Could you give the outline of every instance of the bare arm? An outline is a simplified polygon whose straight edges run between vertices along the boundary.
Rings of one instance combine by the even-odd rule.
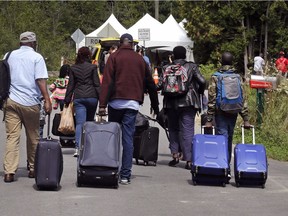
[[[44,108],[46,112],[47,113],[51,113],[52,109],[52,105],[50,100],[47,87],[47,83],[46,79],[37,79],[36,82],[41,92],[43,97],[44,97],[45,105],[44,103]]]

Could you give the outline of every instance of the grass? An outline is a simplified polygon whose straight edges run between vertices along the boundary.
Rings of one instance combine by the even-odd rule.
[[[248,98],[249,113],[250,119],[250,124],[254,124],[256,128],[255,132],[256,142],[265,145],[268,157],[278,160],[284,161],[288,161],[288,110],[287,106],[288,102],[288,92],[284,89],[288,87],[288,80],[283,80],[281,84],[277,90],[266,91],[264,95],[264,111],[261,116],[263,121],[261,124],[256,120],[258,119],[257,112],[258,108],[257,103],[257,95],[256,90],[251,88],[247,86],[246,90]],[[241,130],[239,129],[242,123],[241,117],[239,117],[237,123],[234,136],[233,143],[237,143],[241,142]],[[246,130],[245,141],[247,143],[252,143],[252,137],[251,133]]]

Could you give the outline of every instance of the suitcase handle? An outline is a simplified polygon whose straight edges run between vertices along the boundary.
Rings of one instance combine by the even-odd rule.
[[[202,125],[201,128],[201,134],[204,134],[204,128],[210,128],[204,125]],[[215,135],[215,128],[216,127],[212,126],[212,134]]]
[[[254,125],[250,125],[250,127],[252,130],[252,144],[255,145],[255,129]],[[244,129],[245,131],[244,125],[241,125],[242,133],[242,143],[245,144],[244,139]]]
[[[48,118],[47,131],[47,140],[52,140],[51,136],[50,135],[50,122],[51,116],[49,112],[48,114]]]

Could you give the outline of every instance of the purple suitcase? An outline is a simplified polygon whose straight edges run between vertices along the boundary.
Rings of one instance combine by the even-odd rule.
[[[265,146],[261,144],[255,144],[255,130],[253,125],[252,128],[252,137],[253,139],[252,144],[245,144],[244,139],[244,128],[242,125],[242,143],[235,146],[234,151],[234,171],[236,186],[238,187],[241,185],[259,185],[265,188],[265,184],[267,179],[268,171],[267,159]]]
[[[192,164],[191,168],[192,178],[193,184],[195,185],[199,183],[209,183],[220,184],[225,187],[228,180],[229,165],[228,160],[228,147],[227,140],[225,136],[221,135],[196,134],[193,139],[192,148]],[[213,127],[213,134],[215,134],[215,131]],[[202,132],[203,134],[204,127],[202,127]]]

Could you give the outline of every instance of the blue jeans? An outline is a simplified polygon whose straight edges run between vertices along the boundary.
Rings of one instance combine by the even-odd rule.
[[[96,98],[81,98],[77,99],[74,99],[74,105],[76,125],[75,140],[75,147],[78,148],[79,148],[79,144],[81,139],[82,128],[83,124],[87,121],[93,121],[94,119],[98,103],[98,99]]]
[[[192,140],[194,135],[195,127],[195,119],[196,111],[194,108],[190,107],[185,108],[183,107],[184,108],[172,109],[167,109],[168,125],[170,140],[169,148],[170,148],[172,154],[178,153],[181,152],[183,153],[183,160],[186,161],[191,161],[192,155]]]
[[[120,178],[130,179],[133,159],[133,152],[134,148],[133,143],[133,138],[135,130],[135,126],[136,116],[138,112],[137,110],[129,109],[114,109],[110,106],[108,106],[108,121],[115,122],[119,123],[121,125],[122,133],[122,143],[123,149],[122,160],[122,164],[120,174]]]
[[[223,135],[227,138],[228,144],[228,161],[230,165],[231,159],[232,147],[232,143],[234,131],[235,126],[237,118],[237,114],[229,115],[217,114],[215,115],[216,131],[218,135]]]

